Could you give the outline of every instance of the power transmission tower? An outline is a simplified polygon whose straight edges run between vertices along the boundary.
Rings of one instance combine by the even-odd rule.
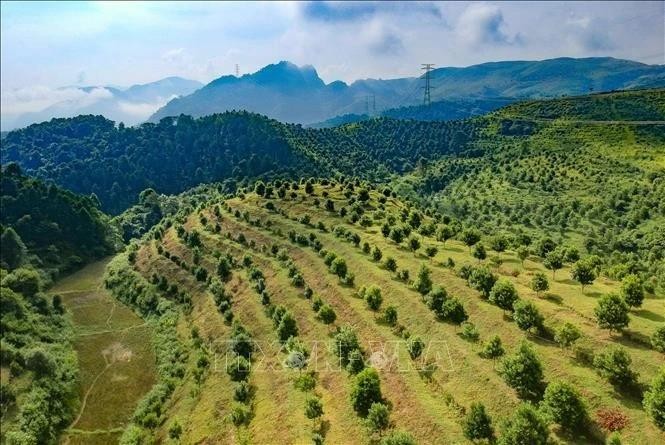
[[[240,77],[239,72],[239,65],[237,64],[235,64],[235,73],[236,77]]]
[[[425,83],[424,87],[424,105],[429,106],[431,103],[431,89],[433,88],[431,85],[431,77],[430,72],[433,70],[434,64],[426,63],[428,64],[423,64],[421,69],[425,71],[424,76]]]

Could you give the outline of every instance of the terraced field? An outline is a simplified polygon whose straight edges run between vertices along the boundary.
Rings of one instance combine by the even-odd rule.
[[[175,224],[159,227],[129,255],[134,269],[148,282],[164,290],[163,297],[181,303],[177,331],[182,344],[191,345],[185,372],[161,409],[159,422],[142,422],[160,440],[178,437],[182,443],[311,443],[315,433],[329,443],[372,443],[392,431],[406,431],[419,443],[465,443],[462,421],[472,402],[483,402],[498,429],[521,402],[499,373],[500,361],[483,358],[480,353],[488,339],[497,334],[510,356],[525,339],[542,362],[545,383],[560,380],[570,384],[583,396],[592,424],[581,436],[572,437],[555,426],[550,427],[555,442],[600,443],[609,432],[598,424],[604,410],[626,416],[621,435],[625,443],[660,443],[665,437],[646,415],[638,397],[616,389],[595,371],[591,363],[593,354],[612,344],[620,344],[629,354],[640,383],[648,384],[665,362],[664,357],[650,347],[648,339],[665,320],[665,300],[648,294],[641,309],[630,312],[631,323],[622,335],[608,333],[597,326],[593,310],[600,296],[618,288],[618,283],[600,278],[583,290],[571,279],[568,267],[558,270],[549,290],[539,297],[528,285],[536,272],[549,273],[535,257],[521,262],[513,251],[502,252],[491,267],[493,273],[513,283],[521,299],[532,302],[545,319],[546,332],[538,335],[520,330],[509,313],[485,300],[458,275],[463,265],[480,265],[465,245],[452,239],[444,243],[431,236],[419,235],[421,245],[413,251],[407,241],[397,244],[380,231],[387,214],[400,215],[406,204],[371,190],[367,201],[362,202],[363,226],[340,216],[339,210],[350,203],[341,186],[316,184],[310,194],[299,188],[283,198],[267,198],[251,193],[227,200],[212,198]],[[355,375],[342,366],[335,335],[349,327],[356,333],[366,366],[377,370],[383,399],[390,409],[390,426],[382,432],[373,432],[351,404]],[[469,318],[465,324],[441,321],[413,285],[423,264],[429,270],[434,286],[445,288],[448,300],[458,298]],[[253,349],[249,374],[250,396],[239,399],[233,375],[228,371],[240,333],[251,338]],[[583,335],[573,349],[561,349],[549,334],[566,322],[576,325]],[[376,311],[369,308],[365,298],[371,285],[379,286],[382,299]],[[320,400],[324,412],[320,417],[304,409],[313,395]],[[417,336],[424,341],[423,353],[411,354],[411,344]],[[339,272],[330,252],[345,260],[346,273]],[[278,341],[288,327],[299,341]],[[222,293],[210,289],[217,277],[225,279]],[[394,307],[398,322],[387,320],[384,309]],[[306,366],[293,361],[305,347]],[[322,313],[322,306],[335,313],[332,321]],[[314,377],[309,387],[303,388],[304,375]],[[291,314],[296,328],[289,327],[284,313]],[[427,246],[438,248],[432,257],[425,254]],[[228,275],[220,265],[220,261],[231,266]],[[396,268],[386,266],[388,257],[394,260]],[[467,335],[473,325],[478,335]]]

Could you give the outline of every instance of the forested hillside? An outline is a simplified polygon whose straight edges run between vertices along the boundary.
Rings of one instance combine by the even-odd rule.
[[[8,164],[2,171],[0,182],[1,261],[0,266],[0,296],[2,341],[0,347],[0,408],[2,412],[2,442],[10,444],[56,444],[61,429],[71,421],[77,404],[78,365],[76,355],[72,348],[73,332],[70,319],[59,295],[49,296],[44,292],[54,277],[81,266],[85,262],[115,252],[119,239],[109,225],[108,217],[102,214],[94,198],[84,197],[24,175],[16,164]]]

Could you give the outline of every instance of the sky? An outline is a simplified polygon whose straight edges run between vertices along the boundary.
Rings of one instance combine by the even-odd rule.
[[[665,2],[320,2],[103,2],[0,2],[0,86],[3,107],[16,112],[35,111],[82,94],[71,87],[89,85],[127,86],[177,75],[206,83],[224,74],[234,74],[236,63],[241,73],[253,72],[268,64],[287,59],[299,65],[312,64],[325,81],[417,76],[421,63],[433,63],[437,66],[464,66],[496,60],[532,60],[566,56],[574,57],[609,56],[654,64],[665,64]]]

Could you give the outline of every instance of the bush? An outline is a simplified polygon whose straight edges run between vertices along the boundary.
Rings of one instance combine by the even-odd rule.
[[[385,323],[392,327],[393,327],[397,324],[398,318],[398,314],[396,308],[393,306],[389,306],[385,308],[384,313],[384,319]]]
[[[336,313],[330,305],[326,304],[320,308],[318,312],[318,316],[324,324],[333,324],[336,319]]]
[[[543,384],[543,377],[542,366],[540,361],[531,347],[524,340],[520,345],[516,353],[511,356],[504,359],[502,364],[502,368],[500,372],[507,384],[515,390],[520,398],[533,400],[539,398],[542,392]]]
[[[233,381],[241,381],[247,379],[251,370],[251,364],[245,357],[241,356],[237,356],[231,360],[227,363],[226,370],[229,375]]]
[[[306,399],[305,404],[305,414],[308,419],[317,419],[323,415],[323,404],[320,398],[313,396],[311,396]]]
[[[367,424],[371,431],[376,432],[384,430],[388,427],[390,423],[389,416],[389,412],[388,408],[385,404],[381,403],[373,403],[369,409],[366,421],[367,421]]]
[[[372,404],[378,402],[382,402],[382,397],[379,377],[377,371],[372,368],[367,368],[356,375],[351,393],[351,399],[352,405],[357,414],[362,417],[366,417]]]
[[[499,443],[501,445],[546,445],[549,437],[549,431],[546,423],[536,409],[532,405],[524,403],[520,405],[513,416],[504,425]]]
[[[654,333],[651,338],[651,342],[652,346],[655,350],[665,354],[665,325],[656,329]]]
[[[477,342],[480,336],[479,332],[474,324],[469,322],[464,322],[462,325],[462,330],[460,336],[464,339],[473,342]]]
[[[411,358],[415,360],[421,355],[425,347],[424,341],[418,336],[411,336],[407,342],[407,350]]]
[[[644,408],[657,427],[664,431],[665,431],[665,366],[662,365],[657,375],[653,379],[649,388],[644,395],[643,404]]]
[[[584,426],[587,420],[587,415],[586,408],[578,392],[572,387],[566,383],[562,382],[552,382],[546,388],[541,406],[541,410],[546,418],[553,422],[558,423],[565,430],[569,432],[580,431]]]
[[[626,350],[619,346],[610,346],[595,356],[593,360],[593,365],[599,374],[608,380],[611,384],[626,388],[632,386],[637,382],[637,374],[630,369],[632,361]]]
[[[381,445],[416,445],[416,441],[410,433],[403,431],[396,430],[398,431],[393,431],[384,437],[381,442]]]
[[[492,441],[494,437],[494,431],[491,418],[487,413],[483,404],[481,403],[472,403],[470,409],[462,423],[463,431],[464,434],[467,439],[474,441],[485,439],[489,441]]]
[[[380,307],[383,300],[380,288],[376,285],[372,285],[364,291],[364,298],[368,307],[373,311],[377,311]]]

